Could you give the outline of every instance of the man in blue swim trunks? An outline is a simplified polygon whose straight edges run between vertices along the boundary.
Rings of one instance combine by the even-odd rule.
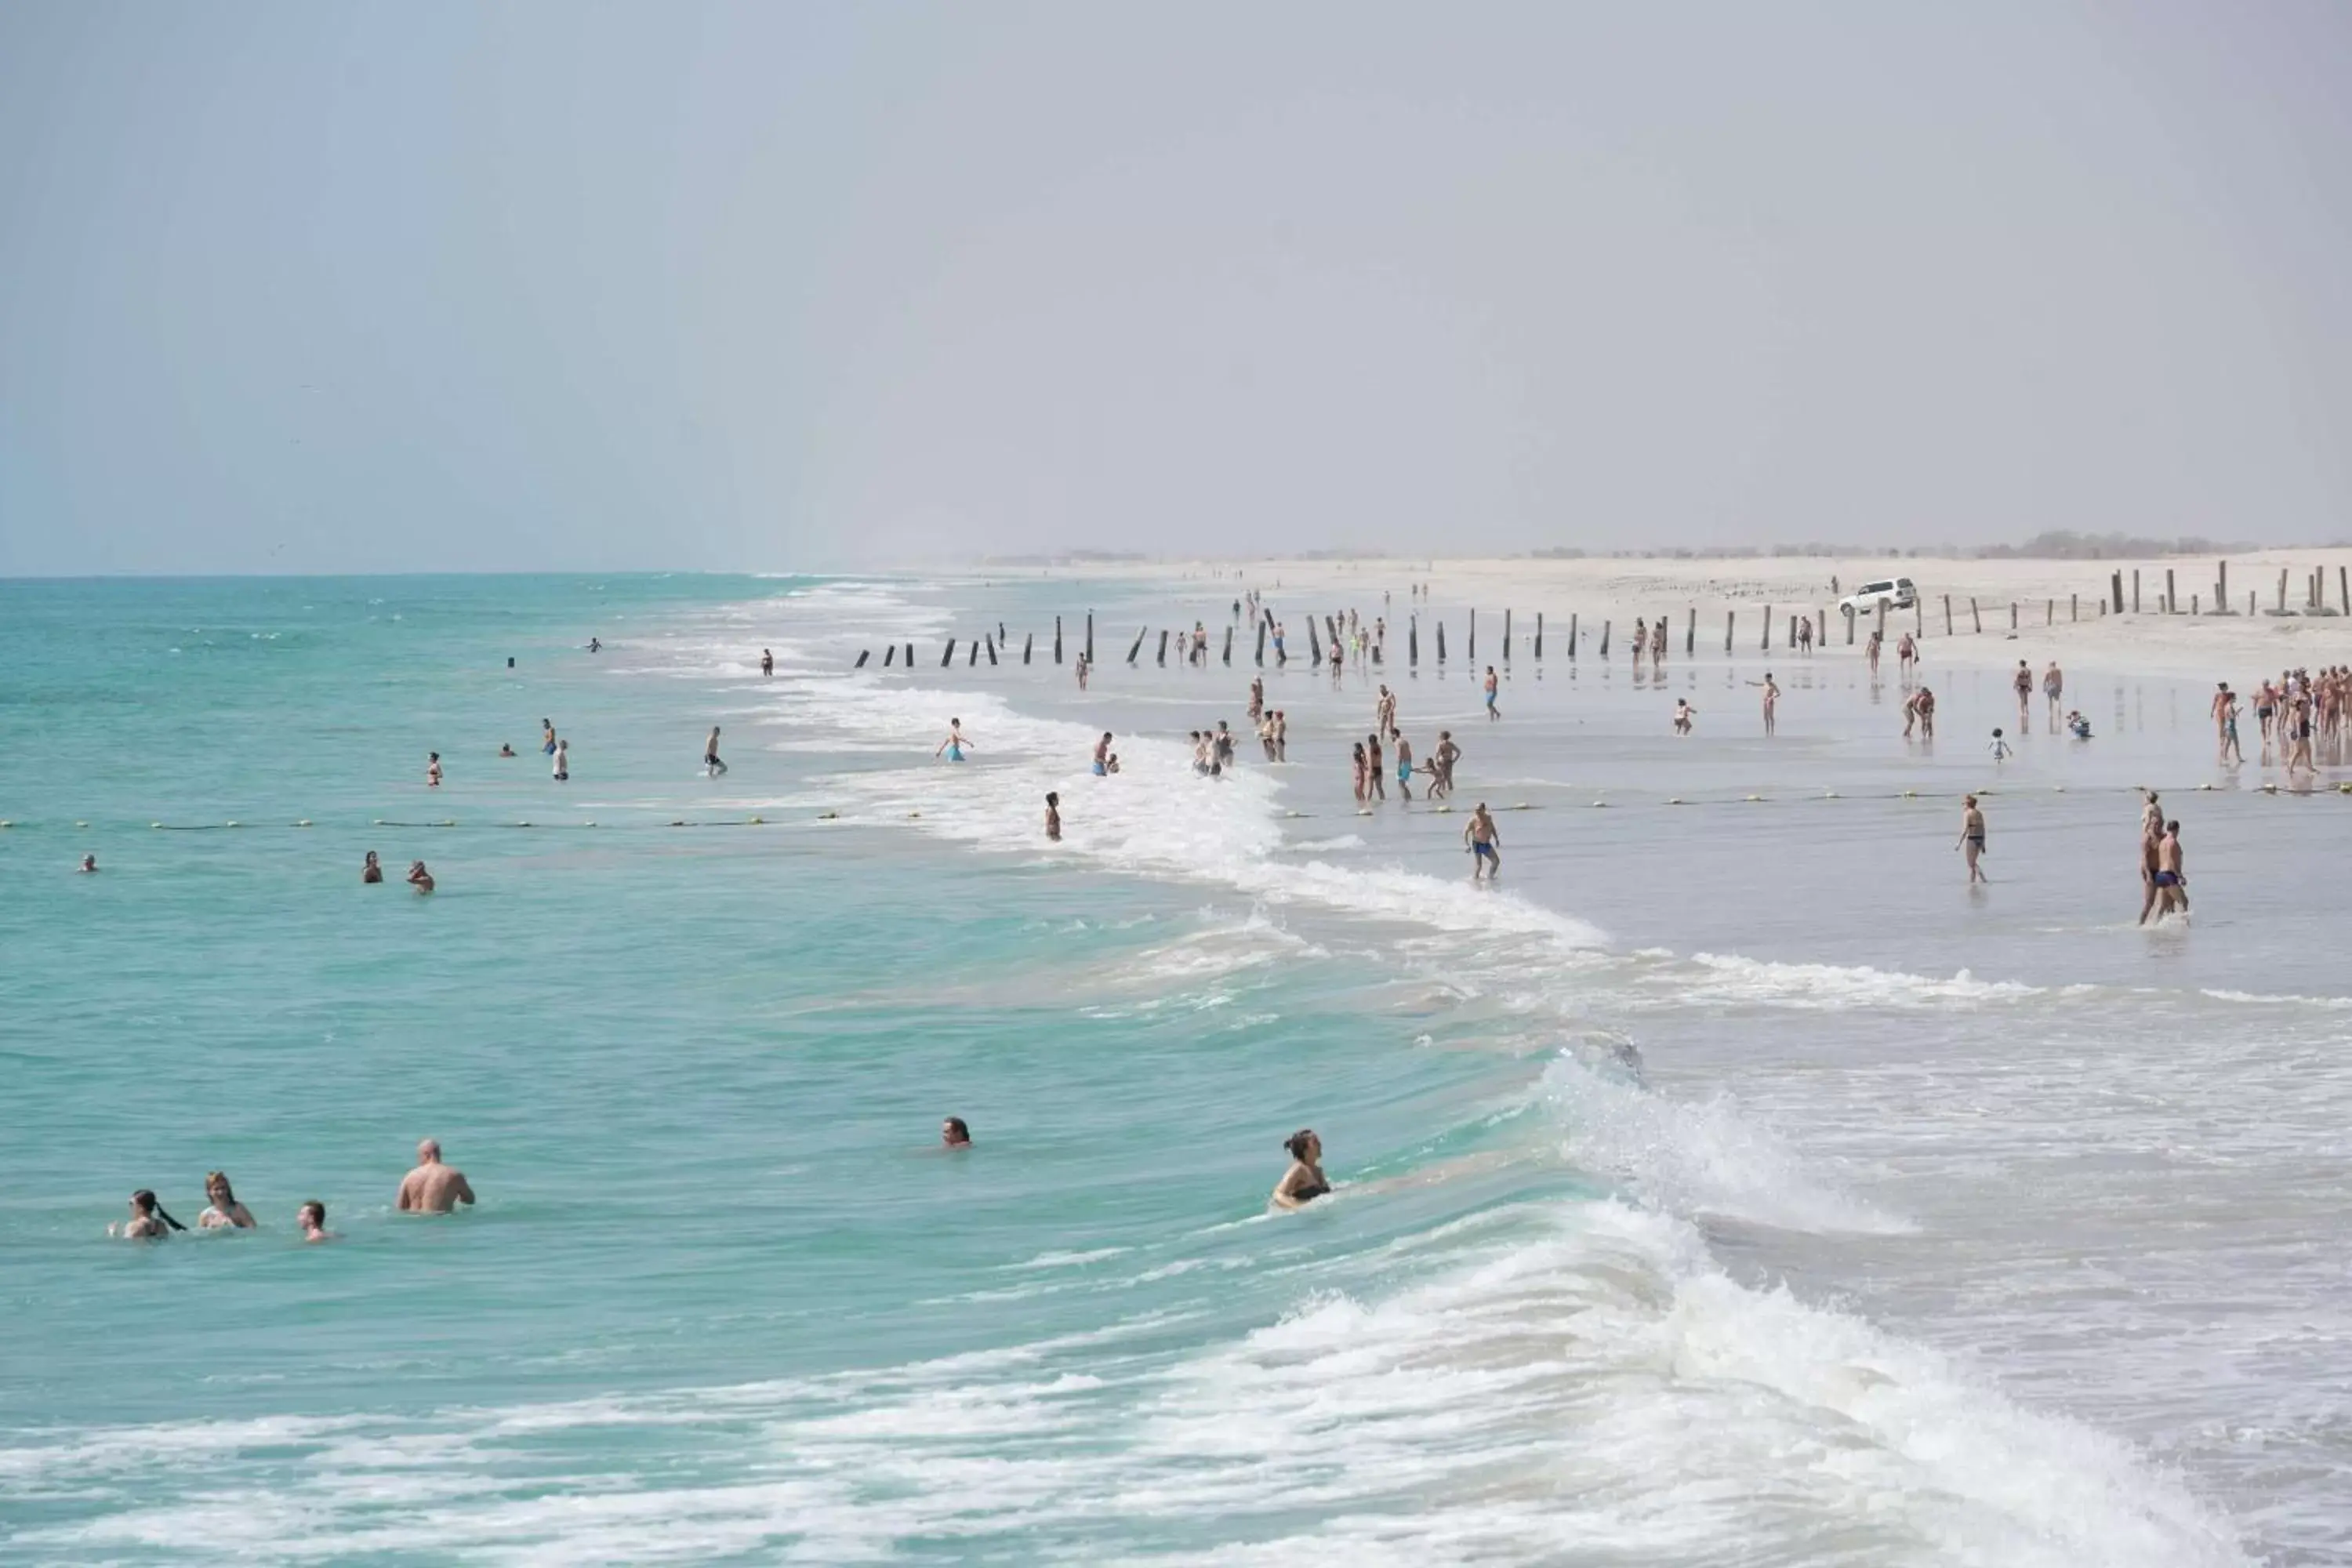
[[[1107,776],[1108,769],[1109,748],[1113,739],[1113,733],[1105,731],[1093,751],[1092,772],[1095,776]]]
[[[1499,832],[1492,819],[1486,802],[1477,805],[1465,831],[1465,841],[1474,856],[1474,884],[1488,877],[1499,877]]]
[[[950,762],[960,763],[964,760],[964,752],[971,742],[961,731],[960,719],[951,718],[950,733],[935,751],[935,759],[943,753]]]

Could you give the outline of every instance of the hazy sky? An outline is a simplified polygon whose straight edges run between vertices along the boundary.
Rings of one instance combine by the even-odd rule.
[[[1393,545],[1443,552],[1837,539],[1893,543],[2017,538],[2050,527],[2299,541],[2352,535],[2352,15],[2342,0],[2116,4],[399,4],[15,0],[0,9],[0,573],[828,566],[1068,546],[1191,552]]]

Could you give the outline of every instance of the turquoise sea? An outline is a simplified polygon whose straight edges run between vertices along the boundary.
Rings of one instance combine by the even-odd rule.
[[[1756,668],[1702,654],[1645,681],[1591,658],[1519,663],[1491,727],[1462,668],[1269,673],[1292,762],[1194,778],[1186,731],[1244,718],[1251,639],[1202,669],[1125,656],[1139,629],[1230,623],[1233,583],[538,576],[0,583],[0,1116],[16,1158],[0,1210],[0,1561],[30,1563],[1287,1562],[1333,1548],[1359,1563],[2124,1565],[2352,1563],[2352,1321],[2343,1250],[2352,1008],[2341,861],[2352,802],[2212,772],[2197,690],[2081,676],[2095,744],[2030,732],[1996,779],[1976,738],[2006,702],[2000,671],[1943,667],[1944,752],[1894,740],[1895,702],[1841,648],[1792,674],[1772,746],[1746,721]],[[1424,756],[1443,725],[1464,742],[1463,796],[1506,806],[1503,888],[1471,889],[1455,816],[1391,800],[1357,816],[1344,758],[1386,679]],[[2131,784],[2156,780],[2193,820],[2198,923],[2137,931]],[[262,1226],[134,1246],[105,1236],[137,1186],[193,1225],[217,1167]],[[395,1215],[398,1179],[430,1134],[481,1195],[473,1213]],[[1286,1135],[1318,1130],[1338,1192],[1297,1215],[1267,1213]],[[1992,782],[1993,889],[1968,894],[1949,850],[1959,790]],[[1093,611],[1098,668],[1087,692],[1050,654],[1055,616],[1074,654]],[[298,1246],[293,1211],[316,1197],[341,1241]],[[1700,734],[1676,742],[1659,713],[1678,694],[1700,708]],[[570,741],[571,781],[551,779],[541,720]],[[1002,626],[1001,662],[940,651]],[[1124,771],[1088,777],[1088,747],[1109,729]],[[934,760],[951,716],[972,736],[971,762]],[[1402,581],[1355,606],[1404,624]],[[936,1147],[945,1115],[971,1121],[974,1149]],[[1064,842],[1042,837],[1045,790],[1063,793]],[[713,723],[731,771],[699,769]]]

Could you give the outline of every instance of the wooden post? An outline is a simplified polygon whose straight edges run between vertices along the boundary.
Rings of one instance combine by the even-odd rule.
[[[1055,621],[1054,661],[1057,666],[1063,662],[1063,630],[1061,616],[1056,615]]]
[[[870,649],[861,649],[854,668],[865,668],[870,657]]]
[[[992,668],[996,668],[999,664],[997,641],[992,637],[986,640],[986,648]]]
[[[1445,643],[1442,620],[1435,622],[1436,649],[1436,662],[1442,668],[1445,660]]]
[[[1164,668],[1170,634],[1169,628],[1163,628],[1160,635],[1157,651],[1156,663]]]
[[[1771,616],[1770,606],[1767,605],[1763,611],[1760,649],[1769,652],[1769,629]]]
[[[1579,614],[1572,611],[1569,649],[1569,656],[1572,661],[1577,658],[1579,650]]]
[[[2079,593],[2070,595],[2070,623],[2079,622]]]
[[[2122,573],[2118,570],[2112,574],[2112,594],[2114,609],[2117,614],[2121,613],[2123,606]],[[2105,613],[2104,599],[2102,614]]]
[[[1409,668],[1417,672],[1418,654],[1417,616],[1409,617]]]
[[[1969,601],[1974,626],[1975,635],[1981,635],[1981,617],[1977,600],[1974,596],[1970,596]]]
[[[1034,633],[1024,633],[1024,645],[1023,663],[1025,667],[1032,662],[1034,647]]]
[[[951,661],[956,640],[951,637],[946,640],[946,645],[941,662],[941,668],[946,668]]]
[[[970,643],[967,664],[968,668],[976,668],[980,649],[977,641]]]
[[[1310,652],[1313,663],[1318,669],[1322,664],[1321,643],[1317,628],[1314,616],[1310,614],[1307,621],[1310,637]],[[1441,663],[1443,658],[1441,635]]]
[[[915,647],[913,643],[910,641],[905,644],[904,651],[905,655],[904,664],[911,671],[915,662]]]
[[[2135,567],[2132,575],[2132,598],[2131,603],[2132,612],[2136,615],[2141,612],[2140,571]]]
[[[1139,626],[1138,636],[1131,644],[1128,662],[1132,666],[1138,662],[1140,647],[1147,634],[1148,628]]]
[[[1843,606],[1847,632],[1846,642],[1848,646],[1852,646],[1855,639],[1857,616],[1853,606],[1850,605]]]
[[[1609,657],[1611,639],[1611,630],[1612,623],[1604,618],[1604,626],[1599,653],[1604,659]]]
[[[2054,597],[2046,601],[2045,609],[2045,626],[2054,626]]]
[[[1090,668],[1095,663],[1094,618],[1091,610],[1087,613],[1086,626],[1085,657]]]
[[[1263,668],[1267,631],[1266,623],[1262,617],[1257,624],[1255,631],[1255,663],[1258,667]]]
[[[2175,589],[2175,574],[2173,569],[2168,568],[2165,573],[2166,585],[2165,614],[2177,614],[2177,595]]]
[[[2347,616],[2352,616],[2352,574],[2347,574],[2347,567],[2339,564],[2339,600],[2342,613]]]
[[[1887,601],[1883,595],[1878,601],[1876,612],[1876,633],[1883,645],[1888,605]]]
[[[1788,618],[1788,631],[1785,646],[1793,650],[1797,645],[1797,637],[1796,624],[1799,617],[1792,613]]]
[[[1507,606],[1505,625],[1505,639],[1503,652],[1503,662],[1507,666],[1510,663],[1512,635],[1512,613]]]
[[[891,668],[898,651],[897,644],[886,645],[885,668]]]
[[[1230,667],[1232,660],[1234,627],[1229,622],[1224,634],[1222,659],[1223,665]]]
[[[1685,656],[1695,654],[1696,623],[1696,605],[1688,607],[1685,642]]]
[[[1725,653],[1728,656],[1733,652],[1736,615],[1736,610],[1727,610],[1725,646]]]
[[[1476,663],[1475,637],[1475,612],[1474,607],[1468,611],[1467,659],[1473,666]]]
[[[2257,616],[2258,610],[2258,595],[2254,590],[2249,589],[2249,608],[2247,614],[2250,619]]]
[[[2288,571],[2283,568],[2279,574],[2278,603],[2279,612],[2283,615],[2285,609],[2285,602]]]
[[[1943,605],[1945,617],[1947,624],[1947,637],[1951,636],[1953,632],[1952,622],[1951,599],[1949,595],[1944,595],[1943,599]]]
[[[2227,613],[2229,602],[2228,588],[2228,564],[2225,557],[2219,562],[2216,596],[2217,613]]]
[[[2012,601],[2011,609],[2011,622],[2012,633],[2019,629],[2019,607],[2017,602]]]
[[[1536,660],[1539,662],[1542,657],[1544,621],[1544,613],[1538,610],[1538,620],[1533,647],[1533,654]]]
[[[2191,610],[2192,617],[2200,614],[2200,595],[2193,591]]]

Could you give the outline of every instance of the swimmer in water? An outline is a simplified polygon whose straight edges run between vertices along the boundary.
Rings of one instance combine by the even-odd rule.
[[[100,870],[94,854],[86,854],[78,868],[78,874],[95,874]]]
[[[501,759],[513,759],[517,754],[509,743],[502,742],[499,749],[499,755]]]
[[[377,851],[371,850],[366,852],[362,870],[362,879],[364,884],[380,884],[384,879]]]
[[[542,718],[542,753],[551,756],[555,752],[559,742],[551,720]]]
[[[593,636],[587,647],[588,651],[593,653],[602,652],[602,644],[598,637]]]
[[[960,719],[951,718],[950,733],[935,751],[935,759],[944,752],[949,762],[959,763],[965,760],[964,752],[971,744],[961,731]]]
[[[148,1189],[141,1189],[130,1195],[131,1218],[118,1225],[109,1224],[108,1236],[130,1239],[165,1239],[172,1231],[184,1231],[186,1227],[162,1209],[154,1193]]]
[[[397,1211],[447,1215],[459,1204],[472,1205],[477,1200],[463,1173],[443,1163],[438,1141],[429,1138],[421,1141],[417,1149],[417,1165],[403,1179],[396,1200]]]
[[[304,1203],[298,1211],[298,1225],[305,1244],[326,1242],[339,1239],[339,1234],[325,1229],[325,1206],[319,1200],[310,1200]]]
[[[968,1149],[973,1146],[967,1121],[961,1117],[950,1116],[943,1119],[941,1133],[941,1146],[950,1149]]]
[[[248,1210],[235,1198],[229,1183],[224,1172],[213,1171],[206,1175],[205,1184],[209,1205],[200,1215],[197,1224],[199,1229],[231,1228],[256,1228],[256,1223]]]
[[[761,667],[763,677],[772,677],[774,662],[772,650],[763,648],[761,662]]]
[[[1311,1129],[1301,1129],[1287,1139],[1284,1146],[1293,1162],[1271,1193],[1271,1203],[1284,1210],[1296,1210],[1332,1190],[1320,1164],[1322,1147],[1319,1138]]]
[[[438,752],[428,752],[428,764],[426,772],[426,781],[429,787],[438,788],[443,781],[443,772]]]
[[[1106,776],[1108,772],[1109,747],[1113,739],[1112,732],[1105,731],[1094,748],[1092,763],[1092,770],[1095,776]]]
[[[1049,791],[1045,796],[1045,832],[1049,841],[1057,842],[1061,839],[1061,821],[1058,811],[1058,793]]]
[[[714,725],[707,740],[704,762],[706,776],[714,777],[725,774],[728,771],[727,765],[719,756],[719,752],[720,727]]]
[[[1117,752],[1112,752],[1108,758],[1106,767],[1107,773],[1110,775],[1118,775],[1120,772],[1120,762]]]
[[[406,882],[413,887],[419,895],[431,894],[435,889],[435,880],[423,861],[419,859],[413,862],[405,879]]]

